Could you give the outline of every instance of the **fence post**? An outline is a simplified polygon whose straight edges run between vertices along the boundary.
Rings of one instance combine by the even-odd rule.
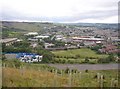
[[[113,82],[114,78],[112,78],[111,81],[111,87],[113,87]]]
[[[69,72],[69,78],[68,83],[69,81],[69,87],[71,87],[71,72]]]
[[[4,62],[3,65],[4,69],[6,66],[6,64]]]
[[[101,75],[101,89],[103,88],[103,75]]]
[[[118,80],[114,80],[114,81],[113,84],[114,82],[114,87],[118,87]]]
[[[62,75],[63,71],[61,69],[61,76],[63,76],[63,73]]]
[[[54,69],[52,69],[52,73],[54,73]]]
[[[99,86],[100,88],[100,73],[97,73],[97,78]]]
[[[81,79],[82,78],[81,75],[82,72],[79,73],[79,78]]]
[[[56,79],[57,81],[57,68],[54,73],[54,87],[56,87],[57,83]]]

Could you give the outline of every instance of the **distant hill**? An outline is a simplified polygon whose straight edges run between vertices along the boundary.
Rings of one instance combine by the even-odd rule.
[[[12,30],[16,31],[14,30],[18,31],[22,31],[26,32],[31,31],[37,31],[38,32],[43,30],[45,28],[43,27],[48,27],[54,25],[51,23],[47,23],[33,22],[11,22],[3,21],[2,24],[2,28],[6,28]]]
[[[59,24],[57,23],[53,23],[43,22],[45,23],[41,22],[43,23],[39,22],[14,22],[2,21],[2,29],[4,30],[6,28],[10,30],[17,31],[26,32],[31,31],[35,31],[39,32],[44,30],[44,27],[50,27],[54,25],[61,25]],[[96,27],[102,29],[116,29],[117,31],[118,27],[118,24],[113,24],[99,23],[66,23],[68,24],[64,24],[65,25],[73,25],[83,27]],[[60,24],[62,25],[64,25],[62,23]]]
[[[102,29],[116,29],[117,31],[118,27],[118,24],[117,23],[115,24],[109,23],[111,24],[103,23],[68,23],[66,24],[79,26],[86,27],[96,27]]]
[[[14,37],[18,37],[17,38],[24,36],[22,35],[29,32],[34,32],[32,31],[43,33],[44,31],[44,27],[48,27],[48,28],[54,25],[52,24],[54,23],[50,23],[44,22],[45,23],[35,22],[14,22],[2,21],[2,25],[0,25],[0,28],[2,28],[2,31],[1,35],[2,33],[2,38]]]

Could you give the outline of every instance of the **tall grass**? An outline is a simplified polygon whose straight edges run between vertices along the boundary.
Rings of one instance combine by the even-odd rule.
[[[19,67],[15,67],[6,62],[2,63],[4,64],[3,70],[3,85],[1,86],[8,87],[101,87],[101,88],[113,86],[111,87],[118,87],[118,80],[117,75],[118,71],[116,70],[92,71],[90,71],[90,70],[86,72],[87,71],[78,71],[72,72],[74,71],[69,70],[69,72],[67,72],[64,70],[59,70],[55,68],[52,68],[48,66],[41,64],[23,64],[23,65]],[[8,65],[6,66],[4,66],[4,65]]]

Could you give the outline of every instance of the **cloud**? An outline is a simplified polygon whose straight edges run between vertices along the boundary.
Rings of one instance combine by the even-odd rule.
[[[120,0],[103,0],[105,1],[97,0],[2,0],[2,13],[1,11],[2,16],[2,20],[7,20],[30,21],[45,21],[62,22],[96,22],[94,23],[99,22],[97,23],[101,22],[112,23],[117,23],[118,4],[118,2]]]

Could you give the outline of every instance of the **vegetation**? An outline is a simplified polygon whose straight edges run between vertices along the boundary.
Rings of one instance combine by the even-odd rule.
[[[7,37],[16,37],[19,38],[23,36],[23,33],[20,33],[25,30],[17,29],[17,28],[8,28],[8,27],[4,27],[4,28],[2,28],[2,38],[7,38]],[[21,32],[20,32],[21,31]]]
[[[36,50],[38,51],[36,53],[40,55],[43,55],[42,63],[48,63],[52,60],[54,59],[54,54],[47,50],[40,48]]]
[[[2,52],[7,52],[7,53],[11,52],[9,53],[15,52],[19,52],[17,53],[21,52],[34,53],[41,55],[43,55],[42,63],[48,63],[52,60],[54,59],[54,54],[49,51],[44,49],[41,47],[43,45],[40,45],[36,48],[32,49],[34,48],[30,47],[30,43],[26,41],[21,41],[23,42],[17,42],[12,45],[8,46],[6,46],[3,42],[2,46],[3,50],[2,48]],[[3,59],[5,59],[5,57],[3,54]]]
[[[55,55],[55,59],[52,61],[59,63],[72,63],[70,64],[77,63],[89,63],[93,64],[98,63],[98,59],[104,59],[108,58],[109,55],[103,54],[98,54],[94,51],[88,48],[81,48],[79,49],[68,50],[58,51],[53,51],[51,52]]]
[[[6,87],[72,87],[70,86],[75,87],[118,87],[118,70],[107,70],[93,71],[89,70],[81,71],[75,70],[75,69],[70,71],[68,67],[66,70],[59,70],[55,68],[47,66],[48,65],[42,64],[30,64],[22,63],[20,67],[13,66],[17,64],[15,61],[10,60],[8,61],[3,61],[3,85],[1,86]],[[104,76],[101,78],[99,77]]]
[[[44,30],[44,27],[50,27],[54,25],[51,23],[41,23],[37,22],[39,23],[36,23],[32,22],[34,23],[30,22],[31,23],[27,22],[7,22],[3,21],[2,24],[2,29],[4,29],[3,32],[5,31],[5,33],[4,32],[3,35],[4,37],[8,36],[9,38],[9,34],[6,33],[7,32],[16,32],[23,33],[36,31],[37,32],[41,32],[41,34]],[[17,36],[18,38],[17,34],[16,36],[13,37],[16,37]]]
[[[59,56],[66,57],[64,56],[69,57],[76,57],[76,56],[80,58],[86,58],[86,57],[90,58],[90,57],[94,59],[95,58],[104,58],[108,56],[109,55],[104,55],[106,54],[102,55],[98,54],[90,49],[88,48],[83,48],[79,49],[76,49],[64,51],[53,51],[53,53],[57,56]]]
[[[97,45],[92,47],[91,46],[91,50],[93,50],[97,52],[98,53],[100,53],[99,50],[100,49],[102,48],[102,45]]]
[[[3,50],[2,48],[2,52],[31,52],[32,51],[29,43],[24,41],[23,42],[19,42],[12,44],[14,45],[6,46],[3,42],[2,46]]]

